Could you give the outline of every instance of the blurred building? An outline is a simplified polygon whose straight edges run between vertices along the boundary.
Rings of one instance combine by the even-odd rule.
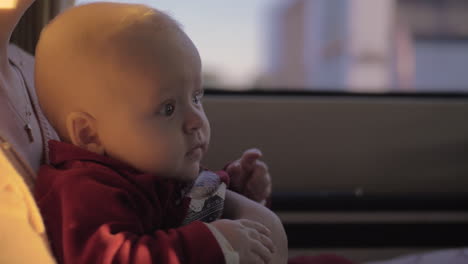
[[[264,77],[264,85],[282,88],[336,90],[343,89],[361,91],[416,90],[420,91],[431,90],[468,90],[468,74],[464,73],[468,67],[468,1],[460,0],[291,0],[278,5],[272,13],[272,30],[268,45],[270,50],[267,73]]]

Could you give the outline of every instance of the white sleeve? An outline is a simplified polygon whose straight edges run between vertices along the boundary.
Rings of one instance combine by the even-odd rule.
[[[217,230],[217,228],[207,223],[205,223],[215,237],[222,250],[223,254],[225,258],[225,263],[228,264],[239,264],[239,256],[237,252],[233,249],[229,242],[224,236],[222,233]]]

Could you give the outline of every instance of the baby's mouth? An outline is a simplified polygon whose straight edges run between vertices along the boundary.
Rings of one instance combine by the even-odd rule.
[[[205,150],[205,144],[201,143],[197,143],[186,153],[186,157],[190,159],[190,160],[197,161],[201,160]]]

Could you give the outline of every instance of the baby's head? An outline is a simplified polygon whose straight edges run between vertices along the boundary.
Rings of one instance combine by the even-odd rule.
[[[201,62],[196,47],[175,21],[165,14],[143,5],[107,3],[97,3],[77,7],[67,10],[51,22],[42,33],[36,51],[36,90],[42,109],[63,140],[93,152],[109,156],[122,161],[142,171],[183,180],[193,180],[198,174],[200,161],[208,146],[210,137],[210,128],[200,100],[203,95],[201,84]]]

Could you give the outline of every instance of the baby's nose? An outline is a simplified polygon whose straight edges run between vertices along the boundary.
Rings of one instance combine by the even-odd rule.
[[[185,118],[184,127],[184,131],[187,133],[192,133],[200,129],[203,125],[203,115],[201,111],[195,109],[195,110],[188,111]]]

